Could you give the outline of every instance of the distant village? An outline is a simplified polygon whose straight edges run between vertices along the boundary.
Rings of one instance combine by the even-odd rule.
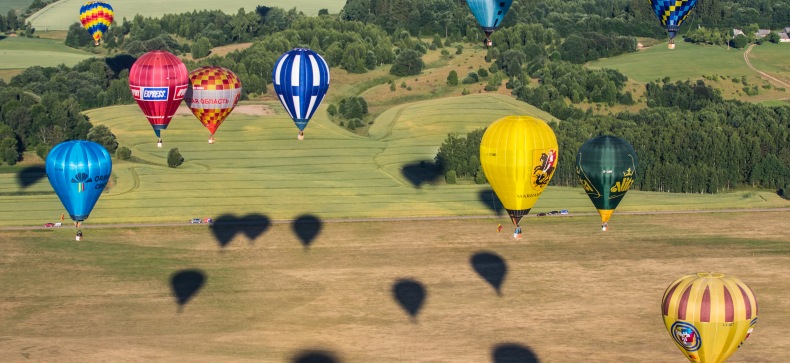
[[[778,33],[779,41],[781,43],[790,43],[790,27],[785,27],[783,31]],[[772,30],[766,29],[760,29],[753,34],[756,39],[761,39],[769,36],[772,32]],[[733,36],[743,35],[748,36],[740,29],[733,29]]]

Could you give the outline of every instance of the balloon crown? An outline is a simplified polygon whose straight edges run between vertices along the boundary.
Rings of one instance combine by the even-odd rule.
[[[634,171],[630,168],[627,169],[627,170],[623,172],[624,176],[625,177],[629,177],[633,176]]]

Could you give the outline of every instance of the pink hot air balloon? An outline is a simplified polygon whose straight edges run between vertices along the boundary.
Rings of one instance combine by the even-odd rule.
[[[188,71],[181,60],[167,51],[158,50],[146,53],[136,60],[130,71],[129,78],[129,83],[132,94],[153,128],[159,140],[157,146],[162,147],[162,141],[160,131],[166,129],[184,97],[188,88]]]

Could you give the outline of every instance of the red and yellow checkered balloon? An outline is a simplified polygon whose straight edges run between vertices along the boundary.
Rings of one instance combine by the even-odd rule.
[[[185,99],[187,105],[198,119],[212,133],[212,138],[217,129],[235,107],[240,97],[242,88],[240,80],[233,72],[226,68],[213,66],[204,66],[193,71],[189,74],[190,86]]]

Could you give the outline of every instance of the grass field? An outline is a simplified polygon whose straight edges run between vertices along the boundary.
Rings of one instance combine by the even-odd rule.
[[[39,66],[48,67],[63,64],[68,66],[72,66],[81,61],[88,58],[94,57],[95,55],[65,46],[62,41],[21,37],[5,37],[0,40],[0,58],[2,58],[2,62],[0,62],[0,69],[5,69],[10,70],[27,68],[33,66]]]
[[[7,15],[9,10],[14,9],[17,11],[17,14],[21,14],[34,0],[4,0],[0,2],[0,12],[5,18]]]
[[[381,115],[370,128],[371,137],[358,136],[328,121],[323,111],[318,112],[306,130],[306,141],[296,141],[296,129],[279,104],[263,104],[258,107],[272,107],[278,114],[261,116],[232,114],[217,132],[217,142],[210,146],[206,141],[208,133],[191,114],[176,117],[163,133],[165,148],[157,149],[155,136],[136,105],[110,107],[86,112],[92,122],[109,126],[121,144],[130,147],[139,162],[114,161],[113,172],[117,178],[116,184],[100,198],[87,224],[134,222],[185,222],[191,218],[260,214],[272,219],[290,219],[310,213],[322,218],[393,217],[467,215],[493,215],[490,187],[471,184],[444,185],[441,177],[429,167],[441,143],[449,132],[465,133],[484,126],[505,115],[528,114],[549,119],[547,115],[525,104],[497,94],[482,94],[419,102],[395,107]],[[0,225],[39,225],[58,218],[64,210],[40,170],[30,165],[21,168],[7,168],[0,172]],[[632,191],[618,210],[651,210],[786,207],[788,203],[771,192],[737,192],[714,195],[646,193]],[[535,212],[559,209],[595,212],[581,188],[549,188],[535,207]],[[175,170],[166,166],[167,151],[176,146],[187,161]]]
[[[617,69],[631,79],[644,83],[670,77],[671,81],[677,81],[701,79],[705,76],[718,76],[716,81],[704,80],[708,84],[723,91],[725,98],[737,98],[745,101],[760,102],[790,98],[790,88],[780,92],[775,89],[767,90],[761,87],[769,82],[761,79],[759,74],[749,69],[743,58],[743,50],[713,46],[703,46],[680,42],[674,50],[670,50],[662,43],[639,52],[611,58],[602,59],[589,63],[590,68],[604,68]],[[767,44],[753,48],[750,58],[756,68],[785,80],[790,79],[790,72],[783,61],[790,53],[790,46]],[[733,83],[732,78],[739,78],[746,76],[750,83],[758,85],[760,94],[756,96],[745,96],[742,91],[743,85],[739,83]]]
[[[229,226],[223,232],[202,225],[160,228],[88,229],[84,242],[73,242],[73,229],[1,231],[0,361],[117,362],[333,362],[337,363],[442,362],[684,362],[663,325],[659,308],[662,293],[675,278],[699,271],[721,271],[739,277],[751,287],[759,302],[759,321],[749,339],[727,362],[784,362],[790,345],[790,294],[783,280],[790,272],[790,239],[786,232],[787,212],[636,216],[616,215],[610,232],[600,233],[597,217],[534,217],[526,223],[524,240],[516,241],[507,233],[496,233],[496,220],[361,222],[305,225],[273,224],[265,228]],[[406,279],[403,290],[413,295],[394,295],[393,288]],[[475,257],[488,257],[489,265],[477,264]],[[300,360],[311,353],[325,360]],[[424,299],[408,299],[422,292]],[[179,282],[177,292],[173,290],[173,279]]]
[[[158,18],[165,14],[175,14],[189,12],[196,10],[220,10],[229,14],[235,14],[240,8],[244,8],[246,12],[254,11],[257,6],[267,6],[288,9],[294,8],[308,15],[317,15],[320,9],[328,9],[330,13],[335,14],[339,12],[345,4],[345,0],[295,0],[287,2],[272,0],[238,0],[228,3],[206,0],[174,0],[163,2],[156,0],[126,0],[111,2],[116,22],[120,23],[124,17],[129,21],[137,14],[147,17],[153,17]],[[28,20],[36,28],[42,30],[67,30],[70,25],[79,21],[79,9],[86,2],[83,0],[60,0],[31,15]]]

